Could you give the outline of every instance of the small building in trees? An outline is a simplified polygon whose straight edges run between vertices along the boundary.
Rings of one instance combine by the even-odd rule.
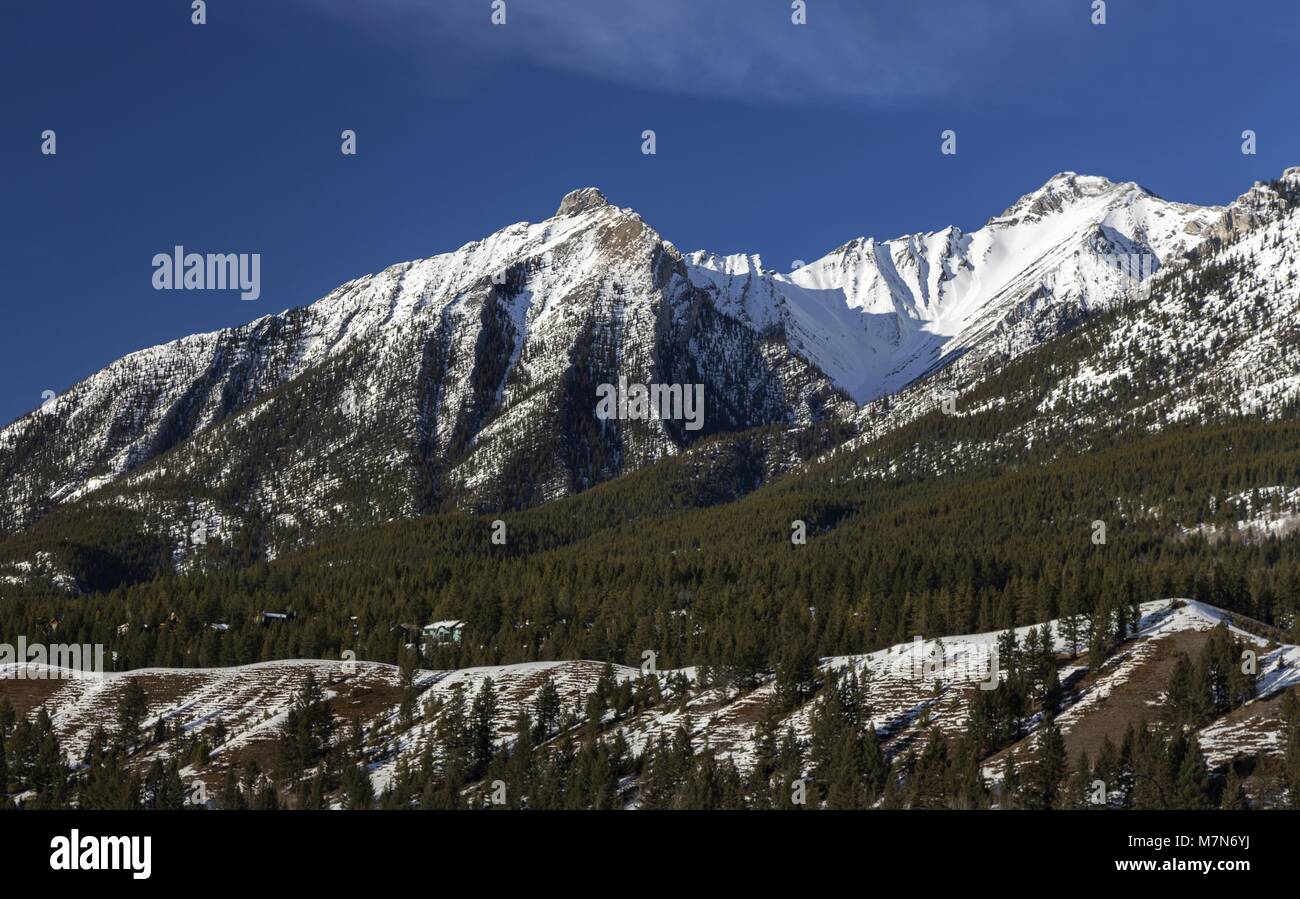
[[[422,630],[419,625],[412,623],[396,623],[390,627],[390,632],[399,634],[406,646],[410,647],[419,639],[422,634]]]
[[[292,612],[261,611],[259,618],[261,624],[266,625],[281,623],[285,623],[296,618],[296,613]]]
[[[424,626],[422,630],[423,636],[430,644],[460,643],[464,624],[463,620],[443,620],[433,622]]]

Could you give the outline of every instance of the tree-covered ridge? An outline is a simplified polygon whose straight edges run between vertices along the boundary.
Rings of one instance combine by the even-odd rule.
[[[1300,794],[1300,710],[1292,671],[1300,652],[1253,634],[1259,624],[1178,600],[1119,608],[1104,617],[1077,615],[1016,630],[895,647],[885,653],[818,660],[788,654],[773,675],[744,686],[719,667],[657,672],[583,661],[429,672],[417,669],[412,651],[396,666],[298,661],[215,671],[196,677],[182,670],[139,672],[87,687],[0,681],[0,793],[28,808],[412,809],[696,809],[1293,808]],[[985,658],[996,648],[996,664],[986,673],[956,665],[971,651]]]
[[[405,639],[393,624],[451,618],[467,620],[465,640],[431,649],[426,664],[442,668],[555,658],[595,658],[635,665],[647,647],[663,653],[667,664],[734,664],[750,674],[771,669],[786,644],[806,640],[818,655],[868,651],[920,634],[978,632],[1055,617],[1067,601],[1086,611],[1117,597],[1190,596],[1291,631],[1296,626],[1297,540],[1290,536],[1215,538],[1198,524],[1231,529],[1250,507],[1259,516],[1287,497],[1273,487],[1298,483],[1300,424],[1244,421],[1215,428],[1178,428],[1081,456],[1019,466],[994,475],[962,470],[940,478],[901,474],[892,480],[846,476],[843,460],[778,481],[731,502],[680,510],[651,470],[564,500],[504,517],[504,544],[493,543],[494,518],[447,514],[335,534],[310,550],[243,567],[166,576],[83,598],[17,588],[0,609],[4,633],[40,633],[54,617],[67,642],[103,643],[119,654],[119,666],[237,664],[273,658],[335,657],[352,648],[363,658],[394,661]],[[265,611],[295,611],[295,621],[266,628],[258,616]],[[934,415],[908,426],[914,432],[952,428],[949,419]],[[691,479],[675,459],[662,472]],[[808,534],[805,545],[791,539],[800,520]],[[1094,543],[1098,521],[1105,526],[1105,543]]]

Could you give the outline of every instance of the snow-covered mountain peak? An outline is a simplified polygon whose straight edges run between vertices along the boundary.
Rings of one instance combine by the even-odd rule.
[[[1250,189],[1221,210],[1221,215],[1214,232],[1218,237],[1228,238],[1254,230],[1285,215],[1293,208],[1295,199],[1300,192],[1300,166],[1287,168],[1276,181],[1266,182],[1257,181]]]
[[[1122,202],[1127,195],[1154,196],[1133,182],[1119,184],[1101,176],[1082,175],[1074,172],[1063,172],[1055,175],[1039,188],[1021,197],[1000,215],[990,220],[989,225],[1014,225],[1026,220],[1037,221],[1100,198]]]
[[[578,214],[596,209],[606,208],[611,205],[603,193],[597,187],[585,187],[570,192],[564,196],[557,210],[555,218]]]
[[[1070,171],[1062,171],[1051,177],[1038,192],[1049,192],[1073,194],[1080,195],[1101,193],[1111,189],[1117,184],[1104,176],[1088,175]]]

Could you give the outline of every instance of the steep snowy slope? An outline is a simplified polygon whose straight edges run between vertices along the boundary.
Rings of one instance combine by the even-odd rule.
[[[1051,337],[1085,313],[1135,290],[1168,260],[1195,246],[1222,215],[1222,209],[1167,202],[1133,183],[1115,184],[1104,178],[1061,173],[970,235],[955,227],[883,241],[859,238],[787,275],[763,271],[757,257],[718,257],[702,252],[689,255],[692,279],[718,294],[718,305],[759,326],[785,325],[793,347],[816,364],[861,403],[898,390],[961,353],[983,343],[1013,354]]]
[[[955,421],[998,438],[961,446],[962,459],[1009,457],[1035,445],[1081,451],[1131,428],[1152,432],[1176,423],[1211,423],[1245,415],[1275,418],[1291,415],[1300,403],[1300,365],[1293,351],[1300,301],[1300,166],[1273,182],[1255,185],[1200,232],[1203,239],[1182,258],[1158,271],[1110,313],[1008,366],[997,348],[1003,337],[982,342],[937,374],[886,399],[865,405],[858,417],[859,435],[836,452],[850,452],[932,411],[950,397]],[[941,471],[954,463],[947,446],[934,446],[920,465]],[[1022,322],[1000,330],[1020,334]]]

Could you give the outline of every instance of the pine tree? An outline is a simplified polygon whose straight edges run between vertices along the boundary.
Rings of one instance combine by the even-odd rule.
[[[399,720],[404,728],[410,728],[414,722],[414,715],[418,692],[415,686],[417,667],[419,657],[416,652],[404,649],[399,656],[399,684],[401,692],[401,699],[399,709]]]
[[[301,807],[306,810],[323,810],[327,808],[325,797],[326,788],[324,765],[318,766],[310,781],[310,786],[306,792],[305,799]]]
[[[1043,690],[1041,706],[1043,713],[1049,718],[1054,717],[1060,710],[1064,695],[1056,668],[1052,667],[1048,671]]]
[[[781,717],[780,710],[775,702],[769,701],[764,703],[755,730],[755,759],[751,777],[755,785],[761,785],[764,791],[769,787],[771,777],[777,766],[779,749],[778,736]]]
[[[860,762],[866,801],[870,802],[879,797],[890,775],[890,766],[883,753],[875,728],[868,722],[861,739]]]
[[[1025,807],[1031,809],[1050,809],[1058,804],[1067,772],[1066,750],[1061,732],[1054,720],[1049,717],[1039,729],[1039,736],[1034,756],[1026,774],[1022,792]]]
[[[224,810],[244,810],[248,807],[233,770],[227,770],[218,802],[219,807]]]
[[[435,726],[435,739],[442,750],[441,779],[444,785],[443,798],[452,803],[452,807],[459,807],[459,789],[466,782],[475,759],[473,740],[462,684],[458,683],[452,686],[451,693]]]
[[[1216,693],[1215,682],[1217,678],[1211,655],[1203,650],[1192,668],[1192,703],[1190,721],[1194,724],[1200,724],[1210,720],[1215,715],[1216,707],[1215,697]]]
[[[1173,807],[1182,810],[1194,810],[1211,808],[1211,781],[1206,761],[1197,741],[1194,737],[1175,738],[1175,746],[1171,746],[1171,757],[1181,757],[1173,786]]]
[[[1167,689],[1166,718],[1172,725],[1197,724],[1201,704],[1196,695],[1196,689],[1193,679],[1193,664],[1187,653],[1180,653],[1171,674]]]
[[[16,710],[8,696],[4,696],[0,698],[0,739],[7,738],[12,731],[17,720]]]
[[[860,741],[851,730],[843,728],[840,732],[825,772],[827,808],[845,810],[865,807],[866,793],[861,772],[863,765]]]
[[[926,744],[911,771],[909,805],[913,809],[942,809],[948,807],[949,754],[947,740],[937,728],[932,728],[928,735]]]
[[[470,779],[476,779],[486,767],[494,752],[495,721],[498,705],[495,688],[491,678],[486,678],[474,700],[471,713],[470,726],[471,757],[470,766]]]
[[[1227,810],[1243,810],[1249,808],[1241,779],[1234,766],[1230,766],[1225,782],[1220,802],[1220,808]]]
[[[527,712],[519,711],[514,726],[514,741],[510,748],[506,763],[505,779],[508,789],[507,796],[509,808],[516,809],[524,807],[525,800],[532,788],[536,778],[537,756],[533,741],[534,726]]]
[[[841,704],[835,675],[833,671],[827,675],[826,683],[818,699],[814,702],[811,717],[811,735],[809,747],[809,758],[812,777],[817,781],[824,784],[829,780],[833,755],[839,746],[842,733],[850,732],[845,721],[845,711]]]
[[[1090,666],[1094,671],[1100,670],[1101,666],[1110,656],[1115,644],[1115,618],[1113,604],[1109,598],[1105,597],[1099,600],[1091,621],[1088,647]]]
[[[981,770],[982,757],[974,740],[968,735],[964,735],[958,740],[952,755],[949,781],[950,801],[951,807],[964,810],[988,808],[989,800],[988,793]]]
[[[328,754],[336,725],[334,714],[313,672],[309,668],[302,688],[295,694],[286,717],[280,741],[277,763],[286,778],[298,775],[307,768],[315,765]]]
[[[1078,759],[1070,774],[1068,782],[1057,805],[1061,808],[1070,809],[1091,809],[1100,807],[1093,801],[1093,771],[1087,751],[1081,751]]]
[[[1003,809],[1015,809],[1021,807],[1021,784],[1019,774],[1017,769],[1014,751],[1008,751],[1004,757],[1003,774],[999,789],[1000,796],[998,805]]]
[[[641,761],[641,774],[637,801],[638,807],[645,809],[666,809],[672,807],[677,784],[671,745],[666,734],[661,732],[657,742],[648,745]]]
[[[343,786],[345,808],[351,810],[368,809],[373,807],[375,799],[374,789],[367,766],[361,761],[357,761],[346,768]]]
[[[1060,625],[1062,637],[1070,649],[1071,660],[1077,658],[1084,631],[1084,623],[1080,611],[1077,593],[1071,592],[1062,597]]]
[[[788,639],[776,664],[775,695],[779,697],[784,710],[792,710],[812,696],[816,688],[818,676],[818,656],[814,644],[805,636],[799,635]]]
[[[118,745],[129,752],[138,744],[140,727],[148,711],[148,698],[139,680],[135,678],[130,678],[119,701],[117,709],[117,735]]]
[[[549,738],[557,729],[561,705],[561,700],[557,687],[548,673],[539,691],[534,705],[533,716],[536,723],[534,738],[536,742],[542,742]]]
[[[1122,789],[1120,752],[1107,734],[1103,739],[1092,774],[1092,779],[1102,781],[1108,794]]]
[[[1292,809],[1300,809],[1300,701],[1297,697],[1297,688],[1291,688],[1286,691],[1282,702],[1283,740],[1284,745],[1281,778],[1287,806]]]

